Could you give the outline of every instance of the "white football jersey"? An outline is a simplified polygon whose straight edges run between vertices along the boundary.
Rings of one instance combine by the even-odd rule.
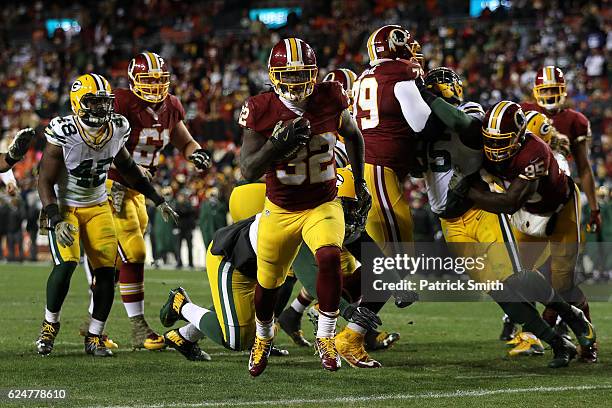
[[[105,184],[109,168],[115,157],[126,142],[130,133],[129,121],[124,116],[114,113],[109,123],[106,143],[98,148],[91,147],[82,135],[88,128],[74,115],[54,118],[45,130],[47,142],[62,148],[65,167],[55,188],[59,204],[75,207],[86,207],[98,204],[107,200],[106,188]]]
[[[452,176],[453,176],[455,167],[459,168],[464,175],[469,175],[479,170],[482,166],[483,154],[481,149],[472,149],[464,144],[457,133],[448,130],[434,142],[429,145],[428,152],[428,162],[427,170],[424,174],[429,203],[433,212],[437,214],[443,213],[447,205],[448,185]],[[482,108],[479,104],[472,102],[465,102],[457,107],[462,111],[481,120],[484,116],[484,112]]]

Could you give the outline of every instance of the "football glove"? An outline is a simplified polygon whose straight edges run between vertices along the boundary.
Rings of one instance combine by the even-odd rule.
[[[119,214],[122,212],[124,199],[127,191],[127,187],[115,181],[113,181],[110,193],[112,205],[116,213]]]
[[[8,155],[13,161],[17,161],[21,160],[28,150],[31,142],[35,135],[34,129],[30,128],[24,128],[18,132],[12,142],[8,148]]]
[[[420,75],[419,77],[415,79],[415,83],[424,101],[429,105],[436,99],[439,97],[433,93],[427,86],[424,82],[423,78]]]
[[[75,235],[77,231],[77,227],[73,225],[66,221],[61,221],[55,225],[55,230],[57,242],[64,247],[69,247],[73,244],[75,239]]]
[[[194,164],[197,169],[202,171],[210,168],[212,163],[210,156],[205,150],[200,148],[194,151],[193,154],[187,158]]]
[[[358,209],[359,215],[366,217],[367,216],[372,205],[372,198],[367,187],[366,181],[363,179],[355,179],[355,188],[356,196],[358,203]]]
[[[568,137],[560,133],[557,133],[552,135],[550,142],[550,146],[552,150],[560,153],[567,158],[570,154],[571,151],[570,146],[570,142]]]
[[[278,121],[269,140],[272,144],[280,156],[282,160],[286,160],[296,154],[301,148],[307,144],[310,139],[310,123],[307,118],[299,117],[292,120],[290,123],[286,124],[282,121]]]
[[[179,224],[178,223],[179,216],[175,211],[168,203],[164,201],[164,202],[158,205],[157,208],[161,213],[163,220],[166,222],[173,221],[171,222],[175,225]]]
[[[470,187],[469,177],[466,177],[456,165],[453,169],[453,174],[448,184],[449,190],[459,197],[463,198],[467,196],[468,191]]]
[[[600,209],[595,209],[597,210],[591,210],[590,213],[590,218],[588,223],[586,227],[587,231],[588,232],[592,233],[596,233],[600,231],[601,227],[601,218]]]
[[[373,312],[367,308],[362,306],[356,306],[351,304],[343,311],[342,315],[345,320],[356,324],[368,330],[375,330],[378,326],[382,324],[380,317]]]

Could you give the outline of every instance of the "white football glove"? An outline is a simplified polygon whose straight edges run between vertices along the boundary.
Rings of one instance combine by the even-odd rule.
[[[75,236],[77,232],[77,227],[71,224],[66,221],[60,221],[55,227],[56,238],[59,244],[64,247],[68,247],[72,246],[75,240]]]
[[[162,217],[166,223],[167,222],[172,221],[174,225],[177,225],[178,223],[179,216],[174,210],[167,202],[163,202],[163,203],[157,206],[157,208],[161,213]]]

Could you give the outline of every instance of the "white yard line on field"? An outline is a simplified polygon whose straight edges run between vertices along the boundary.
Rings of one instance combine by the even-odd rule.
[[[152,404],[140,405],[141,407],[152,408],[162,408],[187,407],[191,408],[202,407],[239,406],[266,405],[278,406],[287,405],[310,404],[349,403],[379,401],[421,399],[457,398],[466,397],[476,397],[505,394],[515,394],[539,392],[558,392],[581,391],[612,389],[612,384],[600,384],[602,385],[582,386],[562,386],[496,389],[459,390],[451,392],[431,392],[411,394],[389,394],[366,396],[352,396],[331,398],[295,399],[262,400],[244,401],[229,400],[223,401],[214,401],[198,403],[182,403]],[[132,406],[106,406],[106,408],[134,408],[133,404]]]

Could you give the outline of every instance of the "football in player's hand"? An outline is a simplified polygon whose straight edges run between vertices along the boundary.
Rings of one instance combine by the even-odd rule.
[[[270,140],[277,152],[281,155],[282,159],[286,159],[297,153],[301,148],[307,144],[310,139],[310,124],[309,120],[303,117],[300,117],[285,121],[279,121],[276,125],[271,135]]]

